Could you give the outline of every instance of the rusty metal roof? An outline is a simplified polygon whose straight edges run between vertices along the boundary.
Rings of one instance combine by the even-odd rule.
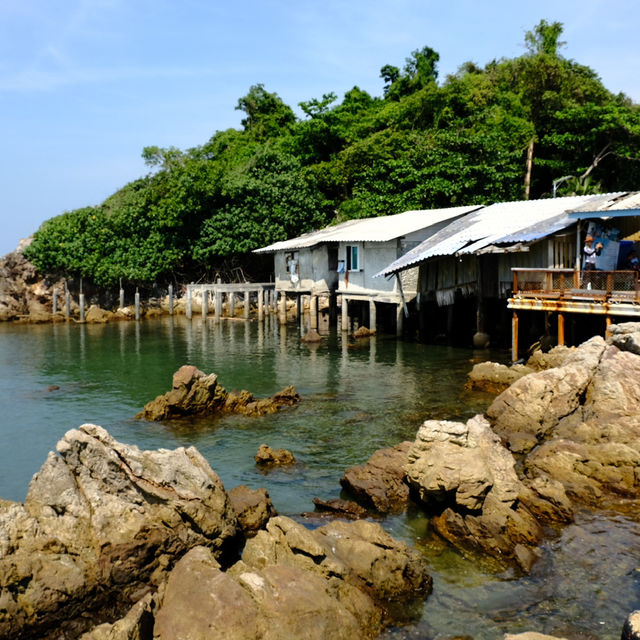
[[[325,242],[385,242],[434,225],[439,223],[458,218],[470,212],[478,209],[481,205],[474,205],[428,210],[415,210],[393,215],[362,219],[351,220],[337,225],[324,228],[318,231],[311,232],[289,240],[282,241],[254,250],[255,253],[266,253],[312,247]]]
[[[576,218],[570,218],[567,212],[604,198],[611,200],[623,194],[617,193],[594,196],[575,196],[560,198],[497,203],[471,213],[451,223],[378,273],[377,276],[388,276],[432,257],[475,253],[488,246],[507,243],[530,242],[573,224]]]

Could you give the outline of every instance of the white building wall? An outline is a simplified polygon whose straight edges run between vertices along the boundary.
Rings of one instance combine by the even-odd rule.
[[[294,251],[280,251],[275,253],[274,260],[275,281],[277,290],[292,291],[308,291],[314,293],[326,292],[336,285],[337,273],[329,270],[328,253],[327,245],[320,245],[312,248],[304,248]],[[296,267],[297,281],[293,278],[288,268],[288,260],[292,256],[297,260]]]

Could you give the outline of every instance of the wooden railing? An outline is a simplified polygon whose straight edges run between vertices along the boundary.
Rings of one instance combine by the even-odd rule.
[[[512,296],[526,298],[582,299],[609,301],[623,301],[640,303],[639,273],[635,271],[601,271],[597,270],[583,271],[568,269],[512,268],[513,280]]]

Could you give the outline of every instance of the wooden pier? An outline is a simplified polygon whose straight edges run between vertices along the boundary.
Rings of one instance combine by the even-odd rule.
[[[508,301],[508,308],[513,310],[512,323],[512,358],[514,362],[518,359],[518,310],[553,312],[557,314],[557,343],[561,345],[565,344],[564,326],[566,313],[597,315],[604,316],[608,328],[612,317],[620,317],[640,319],[640,285],[638,271],[581,271],[573,269],[512,268],[513,282],[512,294]]]

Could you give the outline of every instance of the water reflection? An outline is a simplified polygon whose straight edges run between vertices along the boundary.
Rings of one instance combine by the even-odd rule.
[[[489,397],[462,391],[473,355],[468,351],[400,342],[384,334],[358,342],[332,327],[318,344],[301,343],[302,330],[296,321],[283,331],[271,313],[264,323],[173,318],[99,326],[70,324],[27,326],[0,326],[0,363],[4,382],[0,389],[3,416],[0,425],[0,497],[23,500],[30,479],[65,432],[89,420],[103,425],[119,440],[147,448],[195,445],[220,475],[227,489],[240,484],[267,488],[279,513],[295,515],[312,509],[312,497],[328,499],[340,496],[339,479],[347,467],[364,462],[375,449],[412,438],[425,418],[465,419],[485,408]],[[467,634],[478,640],[501,637],[503,632],[530,629],[572,638],[618,638],[622,619],[640,600],[639,574],[636,569],[640,555],[640,529],[636,515],[597,517],[587,515],[543,546],[543,557],[529,577],[520,577],[465,557],[429,535],[427,519],[420,513],[386,519],[383,525],[398,537],[417,545],[428,559],[436,585],[418,624],[388,633],[393,638],[443,638]],[[303,398],[298,407],[256,419],[237,416],[159,424],[132,419],[146,401],[170,389],[172,373],[187,362],[216,375],[227,389],[247,389],[261,398],[293,383]],[[290,449],[302,464],[286,473],[260,474],[252,459],[261,442]],[[45,391],[51,384],[60,387],[54,392]]]

